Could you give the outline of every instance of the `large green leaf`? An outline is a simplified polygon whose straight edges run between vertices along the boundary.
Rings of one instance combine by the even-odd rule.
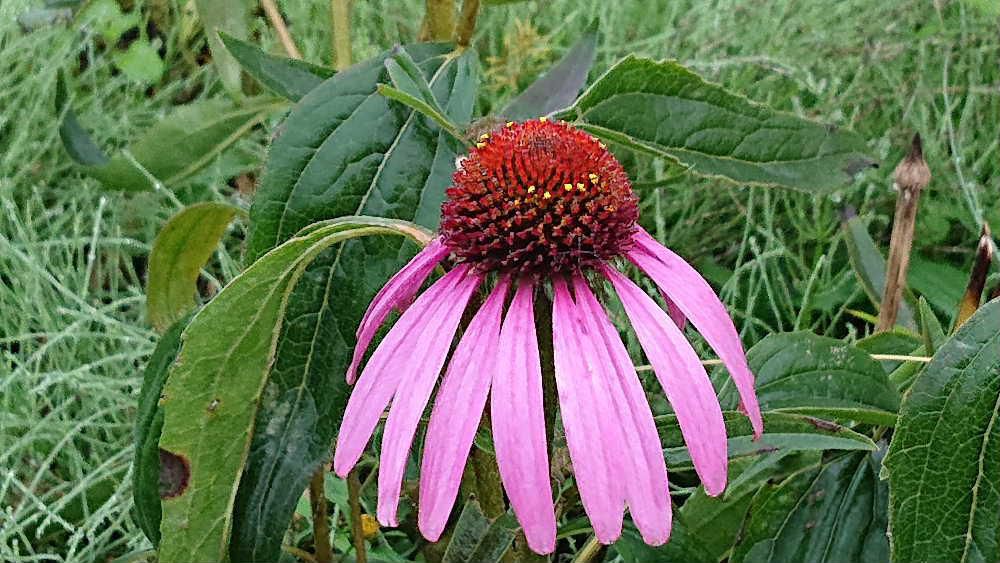
[[[585,84],[596,55],[598,28],[598,21],[595,20],[571,49],[542,76],[530,85],[498,113],[505,118],[515,120],[524,120],[546,115],[571,105]]]
[[[310,261],[324,249],[352,237],[382,234],[403,234],[422,241],[428,237],[410,223],[375,218],[353,217],[332,221],[300,237],[292,238],[253,264],[199,311],[184,332],[181,352],[171,368],[160,401],[165,418],[159,444],[162,451],[182,475],[180,487],[162,500],[160,562],[220,561],[226,558],[232,520],[231,510],[246,457],[262,393],[274,355],[289,295]]]
[[[237,60],[245,71],[276,94],[294,102],[299,100],[309,92],[335,73],[333,69],[316,65],[303,61],[278,56],[267,53],[253,44],[243,41],[225,33],[220,33],[220,38],[230,54]]]
[[[991,562],[1000,560],[998,537],[1000,530],[1000,300],[994,300],[983,307],[945,343],[915,381],[903,404],[898,425],[886,461],[892,493],[890,507],[893,557],[899,561]]]
[[[197,280],[201,269],[215,251],[229,225],[240,210],[229,204],[218,202],[204,202],[187,207],[172,217],[157,235],[150,254],[147,288],[147,313],[150,321],[156,329],[162,332],[196,306]]]
[[[299,493],[304,489],[312,470],[328,459],[350,390],[343,378],[354,346],[354,335],[365,308],[379,288],[412,254],[416,246],[388,237],[365,237],[324,253],[307,269],[291,298],[264,402],[257,424],[272,431],[256,434],[236,501],[232,558],[241,561],[274,561]],[[387,53],[329,79],[300,101],[285,123],[285,133],[275,141],[260,195],[252,211],[254,236],[250,247],[265,249],[288,236],[288,229],[299,228],[301,220],[358,213],[383,215],[411,220],[434,229],[457,154],[457,142],[426,119],[376,93],[377,83],[389,79],[383,65]],[[455,122],[469,121],[475,92],[475,56],[452,57],[438,44],[406,48],[425,74],[437,100]],[[302,422],[315,409],[316,421]]]
[[[155,546],[159,543],[161,514],[160,497],[161,490],[159,440],[163,423],[163,411],[157,406],[170,368],[177,355],[181,345],[181,334],[190,319],[189,315],[180,319],[162,335],[144,371],[142,387],[139,394],[135,430],[135,453],[133,465],[133,496],[138,523],[145,534]],[[180,483],[163,483],[168,489],[176,487]]]
[[[873,455],[866,453],[852,453],[825,465],[803,469],[777,484],[764,486],[755,496],[749,509],[749,517],[730,561],[734,563],[782,563],[796,561],[823,563],[884,563],[888,561],[888,541],[886,533],[887,486],[878,479],[878,461]]]
[[[858,135],[788,114],[779,113],[708,82],[674,61],[659,62],[630,55],[620,61],[590,87],[574,106],[559,116],[598,136],[625,146],[691,166],[694,173],[724,178],[741,183],[785,186],[812,193],[828,192],[848,183],[857,172],[874,164],[865,154],[865,143]]]
[[[744,414],[727,410],[724,414],[728,437],[728,454],[730,458],[754,458],[777,452],[840,450],[875,450],[875,444],[867,437],[838,424],[808,416],[776,412],[764,412],[764,432],[759,440],[754,440],[751,425]],[[674,414],[655,417],[660,434],[669,470],[678,471],[694,469]]]
[[[748,351],[747,357],[751,370],[756,376],[756,389],[762,409],[801,413],[821,417],[889,425],[894,423],[899,404],[899,396],[882,367],[865,352],[842,341],[805,332],[771,334]],[[719,382],[721,402],[725,408],[735,408],[738,403],[738,395],[730,379],[720,368],[712,378]]]
[[[471,499],[465,504],[456,524],[447,548],[442,559],[442,563],[463,563],[467,562],[488,563],[496,563],[501,560],[509,548],[520,526],[512,513],[508,512],[494,519],[488,518],[483,512],[477,500]]]
[[[619,540],[614,544],[614,548],[625,563],[648,563],[671,562],[696,563],[707,563],[716,561],[702,543],[699,537],[691,533],[681,521],[675,520],[672,527],[670,540],[666,544],[654,547],[646,544],[636,529],[631,526],[625,528]]]

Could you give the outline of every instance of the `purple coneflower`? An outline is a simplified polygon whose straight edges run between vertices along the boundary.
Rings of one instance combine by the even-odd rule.
[[[721,409],[708,375],[681,330],[688,318],[719,356],[733,378],[757,437],[763,429],[751,374],[735,326],[709,284],[683,259],[657,242],[637,224],[638,203],[622,166],[599,140],[564,123],[541,119],[508,125],[482,137],[457,170],[443,206],[440,236],[397,273],[376,296],[358,328],[358,342],[347,377],[351,382],[373,336],[392,310],[404,310],[367,362],[348,403],[337,442],[333,469],[344,477],[359,460],[386,406],[393,402],[384,428],[378,482],[378,520],[394,527],[403,476],[414,436],[469,301],[480,287],[491,286],[451,356],[428,424],[421,467],[418,523],[423,536],[436,542],[447,524],[473,440],[488,398],[496,458],[505,491],[533,551],[547,554],[555,549],[556,525],[551,488],[534,299],[551,285],[554,368],[562,422],[580,497],[599,541],[610,544],[620,536],[625,506],[647,544],[666,543],[671,530],[671,508],[664,457],[650,408],[629,354],[591,286],[604,280],[610,282],[673,408],[695,468],[708,494],[717,495],[726,487],[728,442]],[[613,265],[622,257],[633,263],[660,287],[670,315]],[[414,300],[431,271],[446,259],[455,265]]]

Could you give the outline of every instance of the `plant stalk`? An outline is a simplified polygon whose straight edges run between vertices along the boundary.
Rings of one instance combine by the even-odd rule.
[[[426,10],[419,37],[420,41],[447,41],[451,39],[455,30],[455,0],[426,0]]]
[[[279,40],[288,56],[293,59],[300,60],[303,58],[292,37],[287,27],[286,23],[277,6],[275,0],[261,0],[261,5],[268,19],[274,28]]]
[[[325,493],[325,475],[326,471],[325,464],[320,466],[314,474],[309,485],[309,493],[313,524],[313,532],[316,563],[332,563],[333,559],[332,549],[329,538],[330,534],[327,510],[327,503]]]
[[[464,0],[459,20],[456,36],[456,42],[459,48],[465,48],[470,44],[472,36],[474,32],[479,11],[480,0]]]
[[[923,157],[920,135],[916,134],[913,139],[909,153],[897,166],[894,173],[895,186],[898,192],[887,264],[886,282],[880,308],[876,332],[886,332],[894,327],[906,284],[906,280],[914,234],[915,222],[920,194],[929,183],[931,176],[930,171]]]
[[[355,551],[355,559],[357,563],[367,563],[367,558],[362,520],[360,497],[361,483],[357,473],[359,469],[355,468],[348,474],[348,489],[351,523],[351,532],[353,544]]]
[[[351,48],[350,17],[350,0],[331,0],[332,42],[334,65],[337,70],[344,70],[351,66],[352,57]]]

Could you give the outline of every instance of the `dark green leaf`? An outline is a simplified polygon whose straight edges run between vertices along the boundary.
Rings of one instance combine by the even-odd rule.
[[[496,563],[502,559],[520,527],[512,513],[508,512],[495,519],[488,518],[482,511],[478,502],[471,498],[465,505],[456,524],[448,546],[443,556],[442,563],[462,563],[469,562]]]
[[[886,282],[886,262],[869,233],[866,226],[859,217],[852,213],[842,223],[849,256],[854,272],[873,305],[880,306]],[[897,319],[898,324],[910,329],[915,329],[914,317],[910,306],[905,302],[901,302],[899,308]]]
[[[241,68],[239,62],[225,48],[219,34],[220,30],[236,38],[243,39],[248,35],[248,3],[244,0],[195,0],[194,2],[208,41],[214,64],[225,87],[231,95],[237,98],[242,96]]]
[[[377,83],[387,80],[383,55],[332,77],[306,96],[287,118],[284,134],[274,142],[263,185],[251,213],[254,233],[250,248],[266,249],[300,229],[304,220],[357,213],[384,215],[408,219],[434,229],[457,154],[457,143],[422,117],[376,93]],[[415,252],[415,246],[391,237],[365,237],[324,253],[306,271],[291,297],[272,370],[268,392],[256,426],[274,431],[256,434],[235,504],[232,560],[273,561],[294,508],[292,500],[304,489],[309,475],[286,479],[302,466],[314,467],[328,458],[350,390],[343,378],[354,346],[354,335],[367,304],[381,286]],[[468,121],[475,95],[475,57],[452,58],[441,45],[421,45],[406,48],[427,75],[435,96],[455,122]],[[301,458],[281,454],[291,441],[306,439],[297,426],[290,426],[308,404],[307,396],[314,402],[318,418],[308,435],[310,441]],[[289,405],[288,416],[272,423],[269,413],[279,412],[267,402],[286,397],[289,389],[302,390],[300,401]]]
[[[530,85],[498,113],[502,116],[512,120],[524,120],[547,115],[553,112],[571,106],[586,82],[587,76],[595,58],[599,23],[595,20],[571,49],[552,67],[545,74]]]
[[[944,344],[916,380],[907,395],[886,461],[892,493],[891,508],[892,547],[894,560],[912,562],[922,561],[989,562],[1000,560],[1000,423],[1000,301],[994,300],[983,307]]]
[[[919,336],[907,331],[897,329],[873,334],[858,340],[855,344],[858,348],[870,354],[882,354],[905,355],[913,354],[916,349],[920,347],[922,343]],[[887,373],[896,369],[902,362],[895,360],[878,360]]]
[[[715,562],[708,551],[702,544],[699,538],[685,528],[684,523],[674,519],[670,539],[666,544],[654,547],[645,544],[637,530],[628,525],[624,530],[621,537],[613,546],[625,563],[654,563],[667,562],[704,563]]]
[[[180,486],[162,499],[160,562],[221,561],[229,548],[233,501],[248,452],[254,422],[269,372],[290,292],[311,260],[326,248],[350,238],[369,235],[404,234],[420,241],[428,237],[410,223],[376,218],[352,217],[332,221],[302,237],[294,237],[253,264],[199,311],[184,332],[182,348],[170,371],[160,402],[165,417],[159,446],[181,475]]]
[[[181,345],[181,334],[190,319],[189,315],[180,319],[162,335],[144,371],[143,382],[138,401],[135,431],[135,453],[133,465],[133,495],[138,523],[143,532],[155,546],[159,543],[161,511],[160,500],[160,467],[158,443],[163,423],[163,413],[158,404],[170,367],[177,355]]]
[[[108,163],[109,159],[79,122],[75,113],[69,105],[68,88],[64,73],[60,72],[56,85],[55,106],[57,115],[63,115],[59,131],[62,142],[69,155],[78,163],[88,166],[100,167]]]
[[[808,416],[775,412],[764,412],[764,432],[759,440],[754,442],[749,422],[742,413],[728,411],[724,413],[728,437],[728,453],[730,458],[754,458],[777,452],[837,450],[875,450],[875,444],[867,437],[838,424]],[[668,467],[672,471],[690,470],[694,467],[674,415],[656,416],[656,420]]]
[[[911,258],[907,279],[907,284],[916,292],[927,299],[937,312],[947,315],[949,320],[954,313],[957,305],[961,299],[968,279],[968,274],[942,260],[931,260],[915,253]]]
[[[771,110],[709,83],[674,61],[659,62],[630,55],[618,63],[589,88],[571,109],[559,115],[593,134],[641,151],[692,166],[692,171],[699,174],[724,178],[741,183],[784,186],[812,193],[829,192],[851,181],[854,174],[874,164],[865,154],[865,142],[854,133]]]
[[[767,410],[779,410],[842,420],[849,420],[885,425],[893,425],[899,404],[898,392],[888,379],[882,367],[865,352],[849,344],[833,339],[803,332],[770,335],[749,350],[747,356],[751,370],[756,376],[756,388],[761,408]],[[713,379],[720,382],[720,399],[725,408],[735,408],[739,398],[730,379],[721,369],[713,375]]]
[[[226,48],[247,73],[273,92],[291,101],[296,102],[328,78],[334,75],[335,70],[302,61],[269,54],[253,44],[243,41],[223,32],[218,34]]]
[[[154,241],[150,255],[147,288],[147,315],[152,325],[161,332],[196,306],[197,281],[201,269],[215,251],[220,241],[239,209],[229,204],[218,202],[204,202],[187,207],[172,217],[164,226]]]
[[[853,453],[826,465],[804,469],[775,485],[766,485],[755,496],[749,510],[749,518],[731,559],[732,563],[779,563],[804,561],[820,563],[884,563],[888,561],[888,543],[886,532],[887,487],[878,478],[878,460],[868,453]]]

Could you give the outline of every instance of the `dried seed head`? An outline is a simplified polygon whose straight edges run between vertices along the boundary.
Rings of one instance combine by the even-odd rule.
[[[922,142],[919,133],[914,135],[909,153],[897,166],[894,172],[894,181],[897,189],[921,191],[930,183],[931,173],[922,153]]]
[[[541,119],[519,123],[509,122],[476,138],[476,145],[455,173],[442,210],[441,234],[456,258],[473,264],[481,271],[508,271],[529,275],[574,271],[593,263],[617,256],[629,249],[638,214],[638,204],[623,168],[603,144],[593,137],[564,123]]]

